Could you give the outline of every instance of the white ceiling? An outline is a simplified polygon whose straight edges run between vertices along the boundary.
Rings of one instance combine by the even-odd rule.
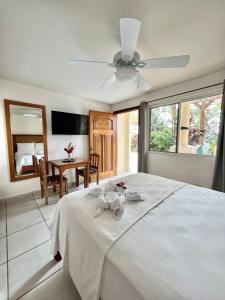
[[[0,77],[14,80],[78,96],[84,99],[91,99],[107,103],[114,103],[143,94],[136,87],[135,83],[116,83],[108,89],[102,91],[98,89],[99,84],[112,74],[113,69],[104,66],[90,65],[74,66],[68,62],[70,58],[75,58],[112,61],[113,55],[120,49],[119,30],[119,18],[124,17],[132,17],[140,19],[142,23],[141,31],[137,49],[143,59],[151,57],[190,54],[191,58],[189,66],[184,69],[176,69],[146,70],[141,72],[152,86],[153,90],[225,68],[225,0],[115,0],[0,0]]]

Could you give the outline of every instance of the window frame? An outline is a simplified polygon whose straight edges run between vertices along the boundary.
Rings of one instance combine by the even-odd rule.
[[[218,96],[223,94],[223,87],[221,84],[220,86],[212,90],[207,88],[200,92],[202,93],[193,94],[192,92],[182,95],[182,97],[174,96],[175,97],[172,96],[168,98],[159,100],[160,101],[150,101],[148,106],[149,120],[149,141],[151,138],[151,110],[155,108],[172,105],[178,105],[177,112],[177,120],[176,141],[175,150],[174,152],[166,151],[159,151],[150,149],[150,142],[149,145],[149,152],[160,153],[158,154],[175,155],[189,156],[206,157],[214,157],[214,155],[210,154],[205,154],[201,155],[193,153],[180,153],[179,150],[180,131],[181,119],[181,104],[185,102],[191,102],[195,100],[198,100],[203,99],[209,97]]]

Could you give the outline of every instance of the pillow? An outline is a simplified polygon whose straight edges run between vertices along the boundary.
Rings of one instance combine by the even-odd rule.
[[[35,150],[35,154],[44,154],[44,144],[42,143],[35,143],[34,146]]]
[[[35,149],[34,148],[34,143],[17,143],[17,151],[18,153],[29,154],[34,154]]]

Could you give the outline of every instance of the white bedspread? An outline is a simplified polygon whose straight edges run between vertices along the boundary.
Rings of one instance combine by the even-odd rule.
[[[145,201],[137,202],[127,202],[124,204],[125,212],[122,218],[118,221],[115,220],[110,212],[104,212],[99,218],[94,218],[97,199],[87,194],[89,190],[84,190],[67,195],[60,200],[52,222],[52,245],[54,254],[59,250],[64,259],[64,263],[69,267],[70,274],[83,300],[99,300],[102,277],[102,273],[105,256],[109,250],[121,236],[131,228],[135,224],[134,228],[148,212],[174,193],[184,187],[184,183],[178,182],[155,176],[139,173],[137,174],[128,176],[124,178],[127,182],[128,190],[140,192],[145,195]]]
[[[225,194],[194,186],[188,185],[178,191],[152,210],[115,243],[108,253],[104,269],[103,281],[101,295],[102,300],[218,300],[225,300]]]

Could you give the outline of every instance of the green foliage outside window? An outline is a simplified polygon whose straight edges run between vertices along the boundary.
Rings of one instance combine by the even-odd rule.
[[[152,136],[152,140],[151,149],[154,150],[162,152],[163,151],[169,151],[170,147],[174,144],[174,138],[170,129],[164,127],[162,131],[156,130],[157,131],[152,131],[151,138]]]
[[[179,153],[183,151],[185,146],[185,153],[193,153],[201,155],[215,155],[218,136],[221,107],[221,95],[215,96],[198,100],[190,101],[190,107],[189,132],[186,145],[179,145]],[[171,105],[163,106],[151,109],[151,121],[150,144],[150,150],[164,152],[176,152],[177,116],[178,104]],[[204,126],[204,130],[201,130],[201,118],[203,107],[205,119]],[[179,127],[179,137],[182,132]],[[181,103],[181,114],[182,112],[182,105]]]
[[[151,136],[150,149],[156,151],[167,151],[174,152],[176,147],[170,148],[175,145],[176,137],[176,132],[177,106],[175,105],[168,105],[170,106],[166,106],[152,109],[151,114]]]

